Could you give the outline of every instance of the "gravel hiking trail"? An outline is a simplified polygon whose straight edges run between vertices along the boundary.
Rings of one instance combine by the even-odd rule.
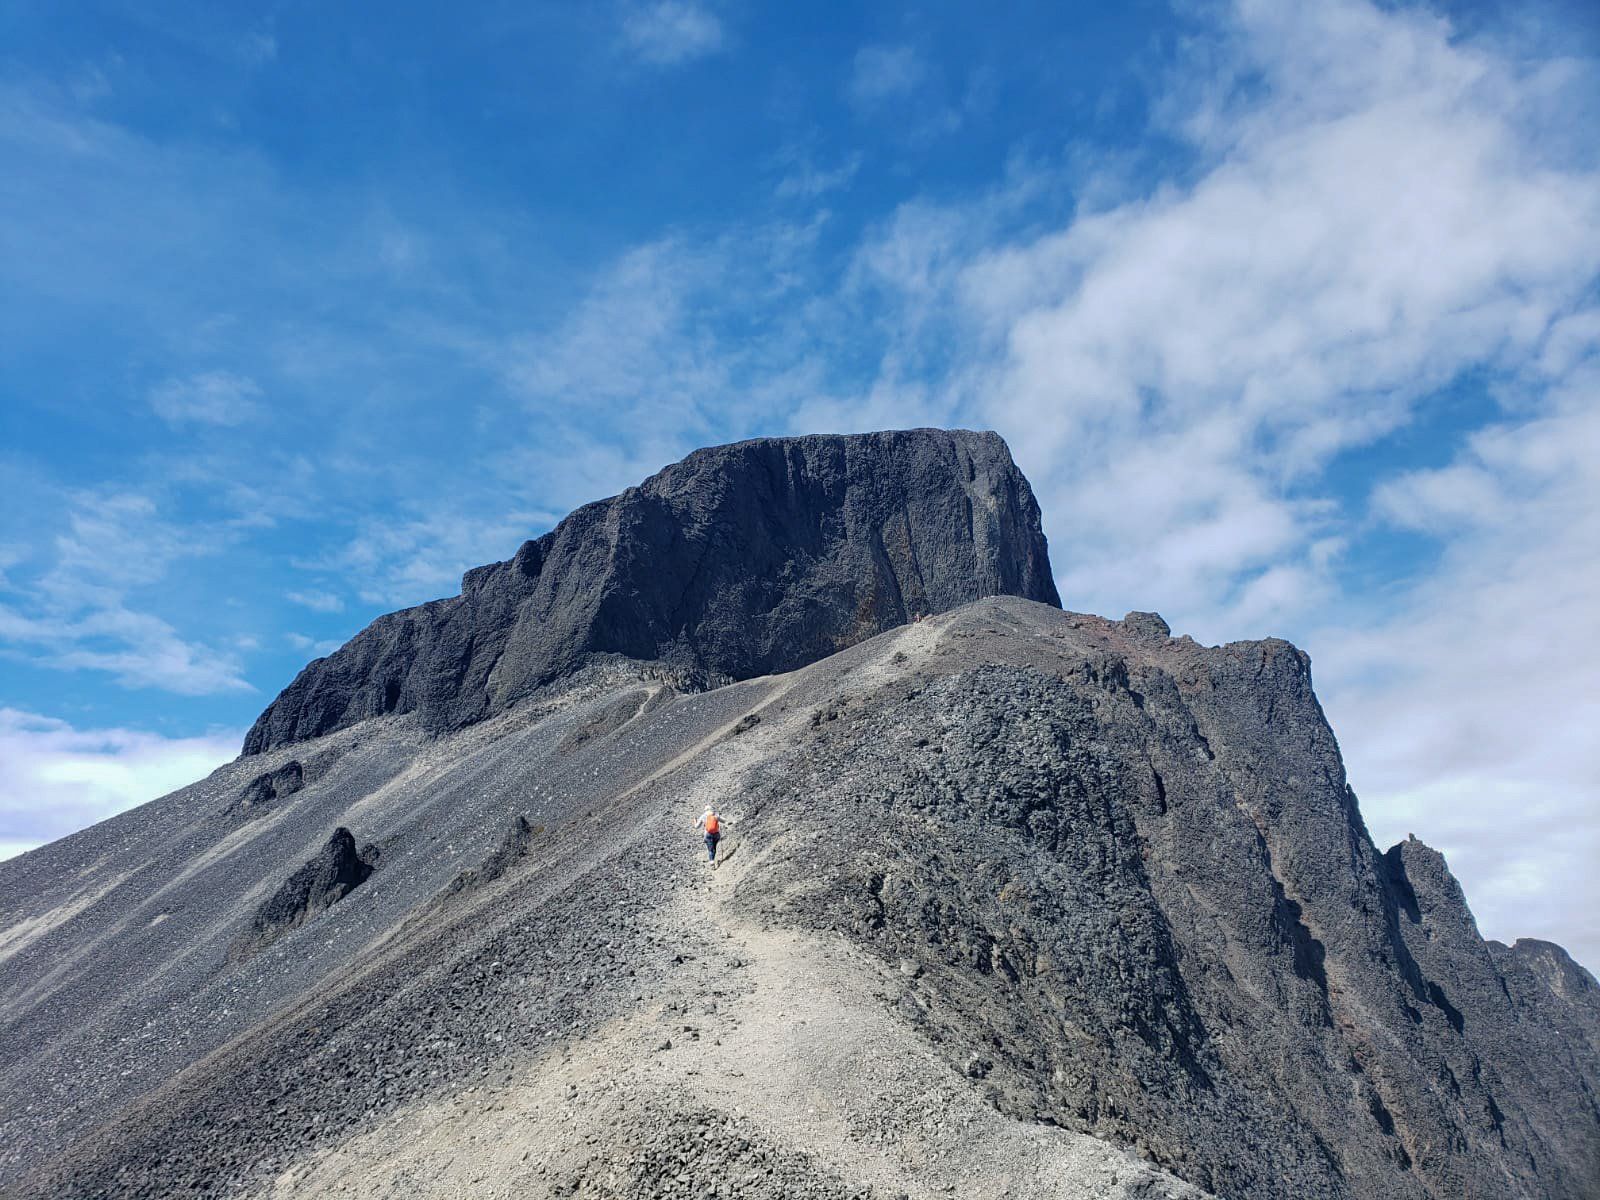
[[[1096,1138],[1006,1117],[987,1104],[975,1083],[954,1071],[894,1012],[900,973],[839,939],[773,927],[742,912],[733,895],[746,873],[762,871],[762,854],[740,836],[740,803],[749,773],[806,722],[810,708],[785,703],[799,679],[790,676],[787,687],[763,693],[758,725],[736,737],[723,727],[638,785],[663,791],[670,803],[648,837],[682,845],[666,862],[651,933],[670,952],[671,970],[626,1014],[491,1083],[401,1109],[377,1128],[294,1163],[256,1193],[274,1200],[317,1196],[522,1197],[883,1197],[1063,1198],[1201,1197],[1205,1194]],[[929,622],[907,626],[855,669],[855,687],[869,689],[892,673],[888,664],[934,653],[940,632]],[[704,862],[692,822],[708,804],[727,814],[728,826],[715,870]]]

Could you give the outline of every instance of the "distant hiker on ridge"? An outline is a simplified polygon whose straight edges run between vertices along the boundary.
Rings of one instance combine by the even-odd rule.
[[[705,843],[708,853],[708,860],[714,869],[716,865],[716,849],[721,836],[721,828],[722,820],[712,807],[708,807],[695,824],[697,828],[703,828],[705,833]]]

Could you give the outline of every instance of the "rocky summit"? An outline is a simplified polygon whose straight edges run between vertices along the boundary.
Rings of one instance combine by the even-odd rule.
[[[1007,594],[1059,605],[1034,496],[997,434],[926,429],[855,436],[766,439],[701,450],[614,498],[582,507],[509,560],[468,571],[459,596],[381,617],[332,656],[312,662],[260,717],[245,739],[246,755],[316,737],[373,716],[414,712],[430,731],[456,729],[500,712],[586,661],[607,654],[660,664],[683,687],[792,670],[922,614],[941,612],[985,596]]]
[[[1401,1200],[1594,1198],[1600,1178],[1600,986],[1556,945],[1485,942],[1443,856],[1414,838],[1383,852],[1369,839],[1301,651],[1277,639],[1202,647],[1146,612],[1117,621],[1059,610],[1029,488],[994,435],[917,433],[751,443],[700,453],[614,500],[581,511],[507,562],[469,574],[461,597],[384,619],[305,673],[259,722],[247,754],[192,786],[0,866],[0,1194],[19,1197],[699,1197]],[[709,805],[727,826],[713,869],[694,825]]]

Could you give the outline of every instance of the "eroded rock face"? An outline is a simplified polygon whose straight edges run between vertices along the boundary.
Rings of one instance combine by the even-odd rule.
[[[496,713],[598,653],[662,663],[690,683],[745,678],[796,669],[896,625],[991,595],[1013,595],[1059,606],[1035,498],[998,434],[927,429],[862,435],[766,439],[701,450],[614,498],[584,506],[508,560],[468,571],[460,595],[381,617],[333,655],[310,664],[258,719],[244,742],[246,755],[314,737],[376,715],[416,711],[429,730],[457,729]]]

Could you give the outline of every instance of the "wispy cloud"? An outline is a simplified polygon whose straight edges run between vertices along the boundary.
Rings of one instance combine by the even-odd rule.
[[[1600,962],[1600,891],[1590,865],[1599,859],[1600,744],[1588,733],[1600,724],[1600,625],[1593,599],[1600,590],[1600,476],[1593,470],[1592,447],[1600,443],[1600,339],[1593,339],[1581,361],[1562,360],[1535,414],[1497,420],[1473,434],[1451,462],[1442,467],[1403,473],[1379,490],[1377,518],[1444,536],[1440,567],[1401,594],[1391,608],[1317,633],[1323,693],[1351,755],[1374,834],[1391,841],[1411,831],[1440,845],[1469,884],[1473,905],[1493,935],[1531,934],[1561,940],[1590,965]]]
[[[462,574],[469,568],[510,557],[524,540],[546,529],[554,518],[548,512],[512,511],[487,516],[478,512],[432,512],[421,516],[376,517],[362,521],[354,535],[324,557],[308,565],[344,576],[366,604],[409,605],[458,592]]]
[[[1129,164],[1036,131],[986,192],[961,194],[956,176],[885,211],[885,171],[861,188],[854,147],[835,142],[760,166],[777,211],[816,210],[810,225],[740,208],[714,228],[654,228],[541,275],[523,214],[425,206],[293,183],[244,143],[158,141],[112,123],[97,84],[79,98],[0,88],[0,142],[19,168],[0,191],[0,285],[37,301],[0,310],[0,336],[29,345],[42,313],[114,312],[103,327],[159,386],[134,392],[204,449],[143,462],[124,487],[61,495],[34,529],[6,522],[9,654],[182,690],[238,689],[237,643],[201,644],[152,605],[170,571],[250,528],[296,546],[307,586],[267,582],[258,592],[401,605],[455,592],[462,569],[506,555],[574,504],[620,489],[696,445],[757,433],[938,423],[997,426],[1040,491],[1066,603],[1112,613],[1151,606],[1206,641],[1285,632],[1309,646],[1374,832],[1388,838],[1398,822],[1451,851],[1490,933],[1558,931],[1562,905],[1595,899],[1574,861],[1598,808],[1589,709],[1556,698],[1592,693],[1594,496],[1571,449],[1592,443],[1600,186],[1575,134],[1596,118],[1592,66],[1461,34],[1421,8],[1334,0],[1307,7],[1249,1],[1197,11],[1208,27],[1149,96],[1161,157]],[[902,143],[946,134],[986,104],[981,67],[918,43],[869,45],[844,64],[843,99]],[[658,68],[726,50],[723,7],[642,2],[618,7],[605,47]],[[292,611],[262,629],[266,646],[324,652]],[[180,521],[154,480],[204,493],[206,520]],[[270,394],[282,449],[241,436]],[[1373,548],[1418,558],[1370,579]],[[423,429],[426,454],[391,433]]]
[[[246,34],[241,42],[241,55],[253,65],[267,64],[276,60],[279,52],[278,40],[272,32],[264,30],[258,30]]]
[[[213,553],[220,547],[215,533],[183,527],[163,518],[149,495],[118,490],[80,492],[70,496],[64,529],[54,538],[49,562],[14,603],[0,605],[0,649],[50,670],[89,670],[110,674],[121,686],[158,688],[189,696],[254,690],[241,676],[238,660],[230,652],[186,640],[166,621],[129,603],[131,590],[163,581],[170,566],[181,559]]]
[[[344,607],[344,601],[337,595],[326,591],[309,589],[286,592],[286,598],[293,603],[317,612],[330,613],[341,612]]]
[[[0,592],[13,590],[14,586],[7,577],[7,572],[19,564],[25,562],[28,556],[27,547],[17,544],[0,544]]]
[[[911,45],[875,45],[861,48],[855,56],[846,89],[847,99],[861,108],[871,108],[893,99],[905,97],[916,91],[925,81],[929,73],[927,63],[919,52]]]
[[[158,415],[170,423],[191,422],[235,426],[255,416],[262,389],[250,378],[224,371],[209,371],[178,379],[169,379],[153,389],[150,395],[151,406]]]
[[[254,691],[242,677],[236,657],[185,641],[169,623],[146,613],[135,612],[113,601],[74,617],[29,617],[7,606],[0,606],[0,643],[10,643],[4,650],[48,670],[69,671],[87,670],[108,673],[121,686],[133,688],[156,688],[183,695],[209,695],[231,691]]]
[[[674,66],[715,53],[725,46],[725,32],[721,20],[704,6],[684,0],[658,0],[654,3],[637,4],[624,14],[621,29],[623,43],[630,53],[643,62],[658,66]]]
[[[285,634],[285,640],[290,646],[299,651],[307,651],[317,657],[326,656],[339,648],[344,643],[337,639],[314,639],[306,635],[295,632]]]
[[[174,738],[119,728],[78,729],[64,721],[13,708],[0,708],[0,856],[11,856],[193,782],[236,756],[243,734],[238,730],[219,731],[198,737]]]
[[[523,478],[537,469],[548,500],[565,507],[617,491],[703,443],[739,438],[752,428],[777,429],[805,398],[827,394],[813,351],[834,319],[819,312],[812,262],[819,224],[781,222],[737,228],[702,243],[671,236],[633,249],[596,275],[587,292],[557,327],[513,340],[495,360],[505,384],[541,421],[541,437],[509,453],[502,473]]]
[[[859,153],[853,153],[832,167],[825,167],[818,164],[809,152],[795,148],[781,158],[784,173],[775,190],[775,195],[780,199],[810,200],[829,193],[847,188],[858,174],[863,160]]]
[[[1519,371],[1535,361],[1553,324],[1591,283],[1600,257],[1600,187],[1593,173],[1541,158],[1541,139],[1527,128],[1526,90],[1545,85],[1480,49],[1453,43],[1442,26],[1421,16],[1337,3],[1297,14],[1293,23],[1247,6],[1233,46],[1254,87],[1183,111],[1203,169],[1192,182],[1083,215],[1056,233],[968,256],[934,252],[946,226],[895,227],[874,252],[878,277],[893,280],[910,305],[953,304],[955,319],[987,345],[964,382],[969,401],[1003,427],[1032,430],[1022,452],[1061,519],[1063,594],[1088,607],[1113,608],[1139,594],[1176,610],[1202,637],[1236,627],[1230,613],[1261,598],[1251,587],[1274,570],[1281,602],[1256,607],[1256,619],[1298,620],[1323,597],[1341,514],[1319,482],[1336,455],[1379,441],[1409,423],[1419,402],[1469,370]]]

